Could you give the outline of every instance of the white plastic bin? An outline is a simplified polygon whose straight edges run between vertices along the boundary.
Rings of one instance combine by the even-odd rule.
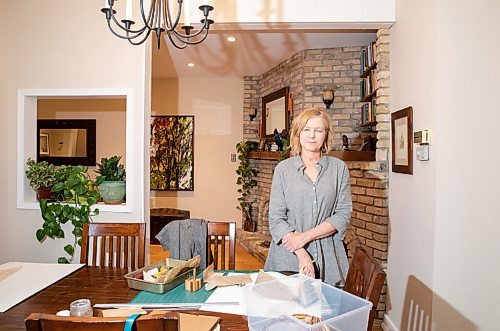
[[[295,275],[251,286],[245,289],[245,295],[249,330],[277,330],[281,331],[312,330],[366,331],[370,311],[372,306],[370,302],[317,280],[304,276]],[[294,314],[304,314],[321,318],[320,322],[313,324],[307,324],[294,316]]]

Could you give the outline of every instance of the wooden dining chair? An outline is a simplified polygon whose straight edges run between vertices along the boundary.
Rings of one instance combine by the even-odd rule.
[[[372,330],[373,323],[376,315],[377,307],[386,276],[379,263],[360,246],[357,246],[351,261],[348,272],[344,289],[345,291],[372,302],[373,306],[370,312],[367,331]]]
[[[127,317],[79,317],[59,316],[50,314],[36,313],[31,313],[25,320],[26,331],[65,331],[69,330],[76,331],[104,331],[123,331]],[[160,314],[161,315],[147,315],[139,317],[135,322],[135,328],[132,330],[143,331],[153,330],[164,331],[178,331],[178,320],[177,316]]]
[[[144,267],[145,261],[145,223],[85,223],[83,229],[80,263],[84,263],[88,265],[116,268],[127,268],[133,270]]]
[[[236,222],[207,222],[207,255],[208,261],[207,266],[214,262],[214,269],[221,270],[235,270],[235,244]]]

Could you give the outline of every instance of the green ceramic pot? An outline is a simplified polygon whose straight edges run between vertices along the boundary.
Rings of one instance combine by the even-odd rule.
[[[126,192],[126,181],[104,181],[98,186],[100,194],[105,204],[121,204]]]

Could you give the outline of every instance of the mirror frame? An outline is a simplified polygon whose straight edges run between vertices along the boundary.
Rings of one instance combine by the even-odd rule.
[[[274,101],[283,97],[285,98],[285,120],[284,118],[285,125],[285,129],[289,134],[289,117],[288,113],[289,111],[288,107],[289,87],[284,87],[266,96],[262,97],[262,121],[261,138],[266,138],[266,140],[271,141],[274,139],[273,134],[267,135],[266,132],[266,107],[267,103]]]
[[[96,119],[37,119],[37,162],[47,161],[49,163],[57,166],[64,165],[71,165],[96,166]],[[87,130],[86,135],[86,157],[53,157],[42,155],[40,155],[40,133],[41,129],[83,129]]]

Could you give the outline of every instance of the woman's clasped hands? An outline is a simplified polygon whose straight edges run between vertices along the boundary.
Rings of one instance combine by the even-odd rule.
[[[304,247],[309,241],[305,233],[296,231],[295,232],[291,232],[286,235],[282,238],[282,243],[285,248],[289,251],[293,253],[297,250]]]

